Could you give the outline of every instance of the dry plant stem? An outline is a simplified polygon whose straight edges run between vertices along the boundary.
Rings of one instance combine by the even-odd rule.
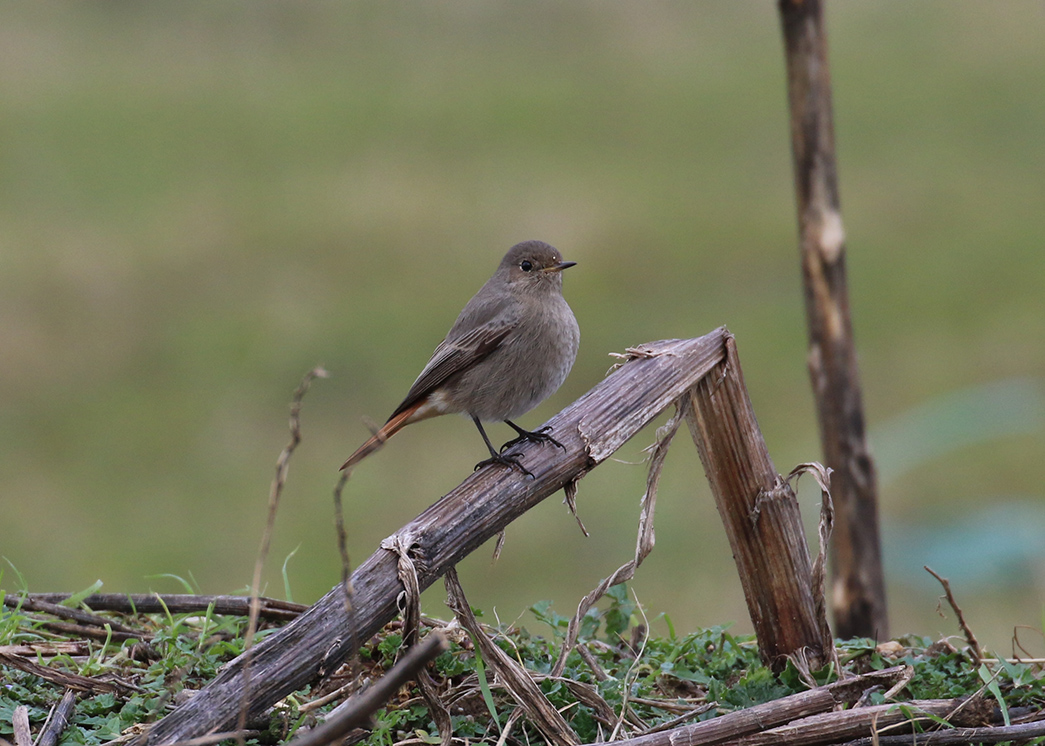
[[[954,712],[969,700],[963,699],[917,700],[905,702],[902,709],[893,703],[856,708],[839,712],[827,712],[800,719],[778,727],[731,741],[738,746],[813,746],[843,742],[868,735],[873,731],[878,733],[880,737],[885,734],[910,731],[912,725],[917,722],[920,728],[934,727],[935,721],[931,718],[943,718],[959,724],[963,722],[960,716],[954,716]]]
[[[956,728],[924,733],[870,737],[848,741],[844,746],[940,746],[954,744],[985,743],[997,743],[1007,741],[1018,743],[1045,736],[1045,720],[1016,725],[991,727]]]
[[[647,485],[641,504],[637,543],[634,558],[601,581],[598,586],[581,599],[575,614],[571,619],[557,660],[552,669],[552,676],[561,676],[565,668],[567,657],[576,644],[581,622],[585,615],[611,587],[632,579],[638,567],[651,551],[655,543],[654,520],[657,490],[664,460],[681,421],[681,415],[677,410],[675,416],[658,431],[657,440],[651,449],[650,464],[647,476]]]
[[[74,641],[70,642],[40,642],[0,646],[0,655],[14,655],[33,658],[42,657],[49,657],[61,655],[76,656],[87,656],[90,652],[90,644],[86,641]]]
[[[132,691],[136,688],[126,684],[101,680],[70,673],[54,668],[43,666],[18,656],[8,655],[0,653],[0,665],[4,665],[19,669],[45,680],[72,689],[94,693],[122,693]]]
[[[953,595],[948,579],[942,577],[927,566],[922,567],[940,583],[944,589],[946,600],[958,618],[959,625],[964,635],[969,646],[971,656],[974,663],[978,665],[984,658],[984,654],[972,630],[968,625],[964,617],[963,611],[958,605]]]
[[[55,746],[64,732],[75,709],[75,693],[71,690],[67,690],[58,704],[54,709],[46,725],[38,737],[35,746]]]
[[[136,637],[140,637],[140,631],[126,626],[114,620],[105,618],[84,610],[64,606],[43,597],[39,594],[26,594],[28,595],[4,597],[4,604],[11,607],[19,608],[23,611],[36,611],[46,613],[59,618],[78,622],[83,625],[92,626],[102,629],[107,627],[115,632]]]
[[[301,440],[300,415],[303,399],[313,380],[318,377],[325,378],[329,374],[318,366],[307,373],[295,391],[291,402],[289,422],[290,440],[278,457],[275,475],[270,487],[267,520],[256,559],[251,589],[249,621],[245,639],[245,656],[243,698],[237,730],[245,730],[248,717],[248,710],[250,691],[250,654],[257,629],[260,610],[260,589],[261,577],[270,546],[271,538],[282,492],[286,481],[291,456]],[[245,740],[240,736],[237,740],[241,745]]]
[[[520,708],[513,711],[509,716],[500,734],[496,743],[496,746],[504,746],[512,730],[517,722],[523,715],[523,710]]]
[[[600,682],[606,681],[610,678],[600,666],[597,660],[587,647],[583,644],[575,647],[582,659],[591,670],[596,680]]]
[[[420,596],[421,590],[418,582],[416,566],[410,554],[410,548],[401,543],[397,535],[383,541],[382,546],[398,555],[398,573],[405,590],[398,599],[403,620],[404,644],[409,648],[416,646],[419,638],[421,621],[420,608]],[[443,746],[449,746],[452,740],[453,730],[449,710],[439,696],[435,683],[426,668],[421,667],[416,673],[416,679],[423,698],[441,736]]]
[[[140,631],[136,632],[128,632],[110,631],[103,628],[60,622],[48,621],[43,618],[33,614],[27,614],[26,618],[35,621],[39,621],[43,628],[70,637],[82,637],[100,640],[110,639],[114,641],[121,641],[133,639],[144,641],[150,640],[150,636]]]
[[[616,742],[617,746],[703,746],[730,741],[807,716],[832,710],[838,706],[850,704],[858,700],[866,689],[877,686],[887,687],[902,676],[908,667],[899,666],[836,682],[829,685],[787,696],[771,702],[719,716],[713,719],[680,727],[670,731],[654,733]]]
[[[799,509],[793,491],[777,473],[760,432],[747,392],[732,336],[726,342],[727,359],[686,394],[682,409],[699,453],[734,556],[763,661],[779,669],[785,664],[785,657],[803,650],[813,670],[829,662],[833,647],[825,618],[819,620],[813,594],[811,565]]]
[[[337,689],[327,694],[316,699],[310,700],[299,705],[297,709],[299,713],[307,713],[320,708],[334,701],[342,700],[348,695],[354,694],[361,689],[359,677],[355,677]]]
[[[448,648],[445,637],[440,631],[433,631],[426,636],[424,640],[410,649],[389,671],[370,686],[335,709],[322,724],[290,742],[287,746],[320,746],[338,741],[354,729],[366,726],[371,715],[379,709],[405,684],[414,678],[431,661]]]
[[[335,523],[338,547],[341,561],[341,583],[346,614],[350,615],[352,607],[351,565],[347,549],[347,532],[345,526],[342,499],[343,490],[351,475],[353,467],[348,467],[341,472],[333,493],[335,512]]]
[[[109,611],[125,613],[186,613],[207,612],[209,608],[213,614],[236,616],[246,616],[250,613],[251,598],[247,596],[177,594],[92,594],[83,599],[82,604],[95,611]],[[304,605],[263,597],[258,599],[260,617],[277,621],[290,621],[309,608]],[[70,597],[69,593],[41,593],[24,596],[30,600],[38,600],[58,604]],[[20,596],[9,596],[4,599],[5,605],[17,607]]]
[[[716,703],[708,703],[695,708],[679,716],[654,727],[649,730],[649,733],[657,733],[671,730],[678,727],[695,718],[715,708]]]
[[[546,423],[566,450],[528,442],[517,449],[534,479],[495,465],[469,474],[463,483],[397,532],[414,557],[422,590],[526,511],[599,464],[669,406],[723,358],[727,331],[722,328],[700,338],[647,344],[632,355],[633,359]],[[352,577],[354,605],[351,642],[346,641],[347,618],[340,584],[298,619],[254,646],[252,665],[256,683],[251,696],[251,714],[260,714],[270,705],[309,682],[325,658],[332,667],[353,652],[356,641],[368,639],[397,614],[396,598],[402,590],[395,554],[381,548],[356,569]],[[243,656],[227,664],[215,679],[188,701],[154,725],[147,738],[151,744],[170,743],[229,726],[235,721],[243,685]]]
[[[225,740],[241,740],[253,736],[257,736],[260,732],[252,730],[239,730],[219,733],[212,733],[178,742],[178,746],[211,746]]]
[[[443,577],[448,595],[447,603],[464,629],[468,631],[479,648],[486,666],[497,678],[546,739],[555,746],[572,746],[579,743],[579,738],[562,716],[548,700],[526,670],[492,641],[482,629],[473,614],[457,578],[456,570],[451,568]]]
[[[578,491],[578,481],[574,480],[566,484],[563,489],[564,495],[564,503],[576,520],[579,528],[583,535],[588,538],[589,534],[579,516],[576,505],[576,498]]]
[[[15,707],[12,717],[13,737],[16,746],[33,746],[29,721],[28,708],[23,705]]]
[[[779,0],[785,45],[791,122],[791,132],[807,322],[809,330],[809,367],[818,413],[824,463],[835,472],[832,491],[838,515],[832,546],[832,594],[836,634],[844,638],[861,637],[888,638],[888,629],[878,521],[876,474],[865,436],[863,407],[847,289],[844,237],[837,180],[827,46],[820,0]]]
[[[814,599],[815,615],[821,626],[821,634],[826,639],[831,639],[831,631],[827,620],[826,573],[828,547],[834,524],[834,509],[830,489],[830,471],[817,462],[807,462],[794,467],[785,479],[788,484],[799,479],[804,474],[810,474],[816,481],[822,492],[820,518],[818,524],[818,551],[812,567],[811,586]],[[838,661],[837,651],[832,644],[831,653],[837,671],[842,675],[843,670]]]

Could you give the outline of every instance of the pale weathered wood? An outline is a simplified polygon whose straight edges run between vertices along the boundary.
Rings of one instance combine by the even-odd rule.
[[[672,730],[654,733],[615,742],[615,746],[707,746],[737,739],[801,718],[832,710],[839,706],[855,703],[868,689],[877,688],[887,689],[902,679],[909,669],[903,665],[842,680],[829,685],[787,696],[773,701],[730,713],[708,720],[683,726]]]
[[[779,669],[785,663],[785,656],[804,650],[813,669],[828,662],[833,643],[825,619],[818,618],[813,596],[811,563],[796,496],[777,472],[765,446],[745,385],[733,338],[727,338],[727,358],[686,394],[685,415],[697,447],[731,546],[763,660]]]
[[[488,466],[468,476],[463,483],[397,532],[399,543],[409,547],[417,568],[420,587],[425,588],[520,515],[609,457],[613,452],[679,398],[724,357],[727,332],[723,328],[697,339],[665,341],[642,346],[622,367],[546,423],[566,451],[549,444],[523,444],[517,451],[535,479],[500,466]],[[250,653],[250,714],[257,714],[311,680],[322,663],[329,671],[398,614],[396,598],[402,590],[395,553],[381,549],[365,561],[351,576],[354,591],[352,619],[347,617],[340,584],[286,628],[257,644]],[[149,744],[172,743],[233,725],[243,698],[243,656],[238,657],[194,697],[154,725],[147,737]]]
[[[1045,721],[1034,721],[1016,725],[985,727],[941,729],[932,732],[882,736],[876,733],[872,736],[848,742],[847,746],[939,746],[965,744],[982,744],[1009,741],[1016,743],[1025,743],[1045,737]]]
[[[14,710],[12,716],[13,737],[16,746],[33,746],[29,716],[28,707],[24,705],[19,705]]]
[[[854,708],[843,711],[822,713],[792,721],[785,725],[737,739],[731,743],[740,746],[813,746],[841,743],[877,733],[881,735],[909,732],[916,726],[921,729],[935,727],[935,719],[944,718],[953,725],[981,725],[989,721],[991,706],[983,699],[957,698],[953,699],[904,701],[900,707],[896,702]]]
[[[821,0],[780,0],[779,5],[785,43],[795,181],[809,343],[808,363],[817,408],[825,467],[833,469],[831,488],[837,517],[832,540],[832,598],[836,634],[841,637],[889,637],[878,525],[876,474],[865,435],[864,416],[847,287],[844,233],[841,214],[836,166],[827,47]]]
[[[76,698],[74,690],[67,690],[55,708],[45,727],[39,734],[34,746],[55,746],[66,729],[75,710]]]

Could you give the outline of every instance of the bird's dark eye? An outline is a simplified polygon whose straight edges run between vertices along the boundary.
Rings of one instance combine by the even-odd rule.
[[[525,272],[530,272],[533,268],[533,264],[528,260],[521,261],[520,268]]]

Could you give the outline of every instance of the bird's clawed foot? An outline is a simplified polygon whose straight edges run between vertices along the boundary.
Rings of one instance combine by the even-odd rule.
[[[533,479],[535,478],[534,474],[525,467],[520,461],[520,457],[512,455],[493,454],[490,458],[481,461],[475,465],[474,470],[478,470],[483,467],[492,464],[498,464],[521,471],[525,475]]]
[[[565,446],[547,433],[551,430],[550,426],[543,426],[533,431],[528,431],[518,426],[509,420],[504,421],[517,432],[519,436],[503,444],[500,450],[502,453],[513,446],[523,442],[543,442],[550,443],[565,451]]]

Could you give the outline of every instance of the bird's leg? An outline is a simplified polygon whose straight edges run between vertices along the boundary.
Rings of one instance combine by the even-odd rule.
[[[499,453],[495,450],[484,429],[478,417],[472,416],[472,419],[480,433],[491,455],[489,459],[486,459],[476,464],[475,470],[487,465],[495,463],[518,469],[533,479],[534,475],[520,463],[519,456],[506,456]]]
[[[533,431],[528,431],[520,427],[510,420],[503,421],[518,433],[518,437],[508,441],[501,448],[501,452],[521,442],[527,441],[536,442],[547,442],[559,447],[565,451],[565,446],[547,433],[551,428],[548,426],[544,426]]]

